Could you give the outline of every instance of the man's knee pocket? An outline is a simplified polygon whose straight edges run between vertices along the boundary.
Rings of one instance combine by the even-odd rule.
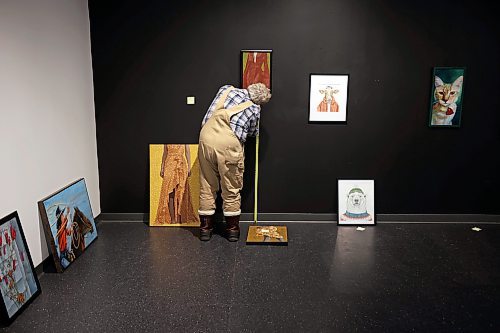
[[[244,161],[244,156],[243,151],[230,147],[225,149],[225,163],[229,173],[227,179],[229,179],[232,185],[237,188],[241,188],[243,185]]]

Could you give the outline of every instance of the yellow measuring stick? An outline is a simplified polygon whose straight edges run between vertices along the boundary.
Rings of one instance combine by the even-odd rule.
[[[258,218],[258,186],[259,166],[259,138],[260,134],[257,134],[256,138],[255,159],[255,174],[254,195],[254,224],[257,224]],[[260,124],[259,122],[258,127],[260,130]]]
[[[255,177],[254,190],[255,188],[254,197],[254,225],[249,226],[248,231],[246,244],[249,245],[255,244],[256,245],[288,245],[288,236],[287,227],[282,225],[278,226],[268,225],[264,224],[257,227],[258,219],[258,189],[259,167],[259,149],[260,139],[259,134],[256,137],[255,160]]]

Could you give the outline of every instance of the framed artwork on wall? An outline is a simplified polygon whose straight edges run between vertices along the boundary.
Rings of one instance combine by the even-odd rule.
[[[429,114],[429,126],[434,127],[460,127],[461,122],[465,69],[464,67],[435,67],[433,70],[432,81],[430,113]]]
[[[1,312],[2,322],[8,325],[40,294],[41,290],[32,260],[17,212],[13,212],[0,220],[0,288],[2,296]]]
[[[241,50],[241,76],[242,88],[246,89],[249,85],[260,82],[266,85],[266,87],[272,90],[271,85],[271,70],[272,50]]]
[[[309,122],[337,122],[342,123],[347,121],[348,86],[349,80],[349,74],[310,74],[309,114]]]
[[[70,184],[53,194],[38,202],[39,209],[47,243],[52,254],[57,272],[63,272],[72,262],[77,259],[97,237],[97,232],[86,186],[85,180],[82,178]]]
[[[338,180],[338,225],[376,225],[375,204],[375,193],[374,180]]]
[[[179,226],[198,227],[200,223],[198,212],[199,206],[200,184],[200,176],[197,144],[150,144],[150,226]]]

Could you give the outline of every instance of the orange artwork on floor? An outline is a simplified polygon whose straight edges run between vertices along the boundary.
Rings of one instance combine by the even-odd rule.
[[[242,87],[246,88],[250,85],[256,83],[262,83],[266,85],[271,90],[271,79],[270,62],[270,58],[271,52],[264,52],[260,51],[253,52],[249,51],[247,52],[242,52],[243,70]]]

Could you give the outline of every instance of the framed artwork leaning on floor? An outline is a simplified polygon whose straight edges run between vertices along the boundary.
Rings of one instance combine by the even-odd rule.
[[[85,180],[82,178],[70,184],[53,194],[38,202],[39,209],[47,243],[50,251],[54,259],[55,267],[58,272],[62,272],[75,260],[76,260],[97,237],[97,231],[94,220],[86,185]]]
[[[200,185],[200,176],[198,156],[198,144],[150,144],[150,226],[181,226],[198,227],[200,223],[198,212],[199,207]]]
[[[9,324],[40,294],[41,290],[32,260],[20,222],[20,220],[17,212],[13,212],[0,220],[0,288],[2,297],[2,301],[0,307],[2,322]]]
[[[338,180],[338,225],[376,225],[375,206],[375,193],[374,180]]]

